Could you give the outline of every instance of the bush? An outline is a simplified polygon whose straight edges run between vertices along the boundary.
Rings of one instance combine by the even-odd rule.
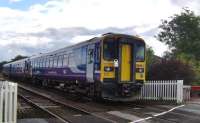
[[[151,65],[150,69],[149,70],[148,79],[151,80],[184,80],[184,84],[189,85],[193,84],[192,83],[195,79],[195,74],[192,68],[189,64],[186,64],[178,60],[162,60],[162,61]]]

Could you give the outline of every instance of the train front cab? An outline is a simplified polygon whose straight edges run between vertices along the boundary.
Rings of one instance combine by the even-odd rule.
[[[134,100],[139,93],[142,85],[145,79],[145,44],[143,40],[135,37],[127,36],[112,36],[108,37],[105,37],[102,42],[101,59],[101,76],[100,78],[103,86],[102,87],[102,97],[105,99],[113,100],[122,101]]]

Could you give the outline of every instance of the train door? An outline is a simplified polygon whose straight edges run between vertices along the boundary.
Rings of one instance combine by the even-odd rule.
[[[87,82],[94,82],[94,58],[95,44],[90,44],[89,46],[88,44],[87,53],[87,59],[86,72],[86,76]]]
[[[131,62],[132,64],[131,60],[132,56],[131,50],[132,52],[132,48],[130,44],[121,44],[121,82],[130,82],[131,80],[131,67],[132,69],[131,65],[132,67]]]
[[[25,75],[27,76],[31,76],[32,74],[31,61],[28,59],[29,60],[25,61],[25,69],[24,67],[25,71]]]
[[[10,78],[12,71],[12,64],[9,65],[9,70],[8,75]]]

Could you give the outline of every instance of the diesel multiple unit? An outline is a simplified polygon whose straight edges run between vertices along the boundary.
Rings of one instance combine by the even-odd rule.
[[[33,81],[34,83],[39,84],[43,86],[54,86],[63,85],[63,88],[68,92],[73,92],[83,94],[91,97],[98,98],[108,99],[113,100],[120,100],[124,101],[129,100],[133,100],[137,95],[140,90],[143,83],[145,79],[145,43],[143,39],[133,36],[121,34],[108,33],[98,37],[94,38],[78,44],[67,47],[51,52],[30,57],[24,59],[9,63],[4,65],[3,74],[11,78],[19,78],[25,80]]]

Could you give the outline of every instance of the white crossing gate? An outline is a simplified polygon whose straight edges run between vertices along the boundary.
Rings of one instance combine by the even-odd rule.
[[[5,81],[0,81],[0,123],[16,123],[17,119],[17,84],[15,83],[13,83]]]
[[[184,86],[183,84],[183,80],[158,80],[154,81],[146,81],[143,86],[141,90],[141,92],[138,98],[140,100],[147,100],[164,101],[176,101],[178,103],[183,103],[185,101],[190,99],[190,86]]]

